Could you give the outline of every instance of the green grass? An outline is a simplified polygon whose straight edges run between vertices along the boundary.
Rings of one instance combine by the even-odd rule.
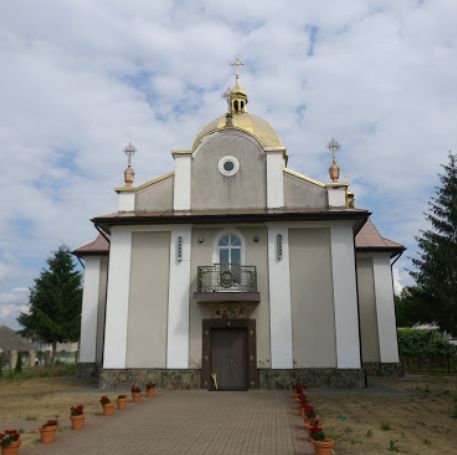
[[[392,428],[390,422],[386,421],[382,421],[380,424],[380,429],[383,431],[388,431],[392,430]]]
[[[38,367],[25,369],[18,373],[14,371],[3,371],[3,373],[0,377],[0,381],[6,381],[25,380],[39,378],[55,377],[70,376],[74,376],[76,373],[76,364],[66,364],[50,368],[42,367]]]

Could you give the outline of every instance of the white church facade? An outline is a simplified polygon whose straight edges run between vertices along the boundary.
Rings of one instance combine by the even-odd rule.
[[[339,181],[339,170],[334,159],[330,171],[330,183],[320,182],[287,168],[287,151],[276,132],[266,121],[247,112],[247,93],[240,87],[237,75],[236,84],[227,94],[228,112],[205,126],[199,133],[190,149],[173,151],[174,171],[135,187],[130,157],[135,148],[128,146],[129,164],[125,172],[125,185],[117,189],[118,211],[92,219],[99,233],[97,239],[73,251],[85,262],[79,369],[81,374],[96,369],[102,388],[122,382],[144,382],[154,377],[162,387],[231,390],[289,387],[294,380],[313,385],[341,387],[364,387],[367,373],[380,374],[399,371],[399,362],[394,307],[391,263],[404,251],[403,246],[382,237],[371,222],[368,210],[354,208],[354,197],[347,184]]]

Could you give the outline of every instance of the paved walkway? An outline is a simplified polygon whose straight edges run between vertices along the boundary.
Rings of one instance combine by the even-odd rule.
[[[67,430],[57,433],[56,443],[49,445],[40,444],[22,449],[20,455],[127,455],[131,454],[142,455],[156,454],[161,455],[288,455],[307,455],[313,453],[312,449],[300,418],[292,401],[290,391],[251,390],[247,392],[167,391],[159,391],[155,398],[143,398],[140,404],[130,403],[125,411],[116,411],[113,417],[87,416],[85,429],[78,431]]]

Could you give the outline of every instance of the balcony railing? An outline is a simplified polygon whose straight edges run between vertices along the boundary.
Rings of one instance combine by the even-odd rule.
[[[231,264],[216,264],[209,266],[198,266],[198,292],[205,293],[224,293],[228,292],[239,293],[248,293],[257,292],[257,275],[255,266],[243,266]]]

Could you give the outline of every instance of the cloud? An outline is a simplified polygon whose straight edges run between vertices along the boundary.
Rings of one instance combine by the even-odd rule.
[[[26,312],[28,309],[29,289],[25,288],[15,288],[11,290],[12,291],[0,293],[0,324],[6,325],[12,328],[16,328],[18,326],[16,319],[21,312]]]
[[[31,285],[53,249],[63,242],[73,247],[91,239],[95,234],[88,218],[116,209],[116,199],[112,188],[121,183],[125,160],[122,149],[131,140],[140,151],[135,157],[136,182],[146,181],[173,168],[170,149],[190,147],[201,126],[226,110],[220,95],[233,81],[228,63],[237,55],[247,62],[240,80],[249,93],[249,111],[266,118],[277,129],[290,154],[289,166],[316,178],[326,180],[329,157],[325,145],[333,135],[343,144],[338,158],[344,174],[350,174],[358,206],[373,209],[375,220],[383,234],[408,245],[413,253],[418,226],[425,226],[422,213],[437,181],[435,173],[457,141],[454,120],[457,116],[456,67],[455,1],[445,0],[430,2],[381,0],[373,2],[350,0],[346,2],[252,1],[149,2],[138,0],[126,3],[80,1],[62,4],[46,0],[37,3],[21,1],[0,4],[0,58],[5,62],[0,75],[2,106],[0,134],[3,167],[0,230],[0,281],[0,293]],[[407,258],[400,263],[401,268],[407,266]]]

